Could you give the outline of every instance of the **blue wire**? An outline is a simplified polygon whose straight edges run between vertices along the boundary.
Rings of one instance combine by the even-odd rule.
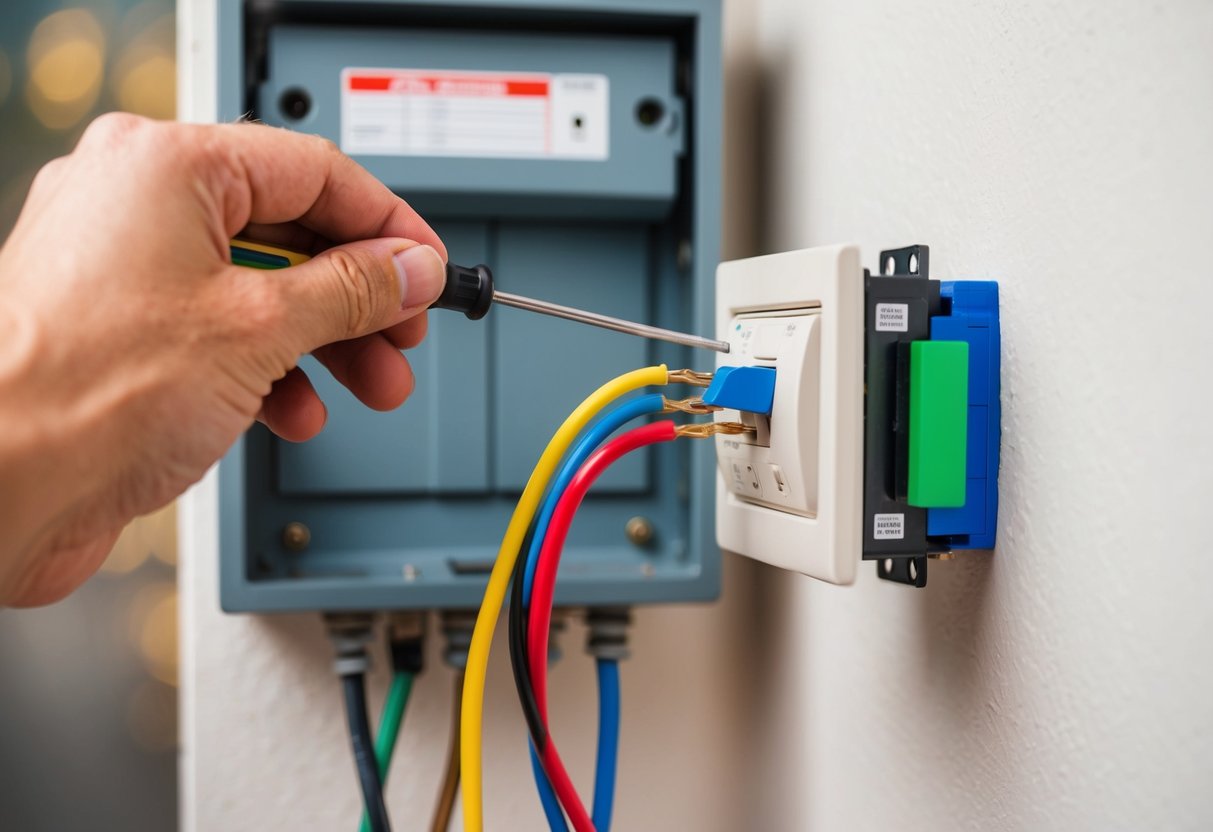
[[[616,776],[620,721],[620,682],[618,662],[612,659],[598,659],[596,663],[599,695],[599,730],[592,820],[596,832],[606,832],[610,829]]]
[[[540,551],[550,521],[558,501],[585,460],[612,434],[629,421],[644,415],[660,412],[664,406],[663,396],[659,394],[648,394],[629,401],[610,410],[585,432],[573,450],[566,458],[545,497],[528,553],[524,571],[524,604],[529,605]]]
[[[543,768],[533,743],[528,739],[528,747],[532,770],[542,806],[545,815],[551,832],[569,832],[562,809],[557,799],[550,782]]]
[[[586,431],[567,457],[544,498],[524,567],[523,584],[524,604],[529,606],[539,555],[548,526],[558,501],[585,460],[618,429],[635,418],[663,411],[665,398],[660,394],[648,394],[621,404],[606,413]],[[599,661],[600,717],[594,808],[593,814],[596,832],[604,832],[609,826],[613,802],[618,740],[619,712],[619,683],[617,662]],[[527,741],[536,786],[551,832],[568,832],[565,817],[532,743]],[[612,669],[604,671],[604,664],[610,664]],[[599,824],[600,814],[605,820],[605,824]],[[608,712],[614,713],[608,723]],[[604,682],[604,672],[609,678]]]

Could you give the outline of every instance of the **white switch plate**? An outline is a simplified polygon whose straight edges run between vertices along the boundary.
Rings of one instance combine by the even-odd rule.
[[[759,365],[777,368],[775,398],[769,424],[762,419],[755,437],[717,437],[717,541],[723,549],[834,583],[853,583],[862,548],[863,408],[863,278],[858,247],[838,246],[809,249],[722,263],[717,270],[716,295],[717,338],[730,341],[731,353],[719,355],[717,366]],[[737,411],[724,411],[716,420],[738,419]]]

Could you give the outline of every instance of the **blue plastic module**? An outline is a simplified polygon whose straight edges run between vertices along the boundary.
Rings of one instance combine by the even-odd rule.
[[[930,337],[932,341],[963,341],[969,344],[969,366],[965,503],[960,508],[930,508],[927,513],[927,534],[929,538],[941,539],[954,549],[988,549],[994,547],[997,521],[1000,432],[1000,337],[998,283],[991,281],[946,281],[941,283],[940,294],[944,314],[930,318]]]

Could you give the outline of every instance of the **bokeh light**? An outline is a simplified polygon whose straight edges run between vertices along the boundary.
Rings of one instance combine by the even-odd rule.
[[[175,85],[176,67],[174,54],[175,22],[172,14],[152,17],[156,4],[143,4],[134,8],[123,20],[122,30],[127,41],[122,49],[111,76],[113,94],[120,109],[162,119],[174,118],[176,93]]]
[[[94,14],[86,9],[74,8],[53,13],[40,22],[31,35],[27,56],[29,78],[26,87],[26,101],[37,119],[49,129],[62,130],[75,126],[96,104],[101,89],[105,64],[106,42],[105,33]]]
[[[130,605],[128,621],[128,632],[149,674],[163,684],[176,686],[178,666],[177,623],[177,593],[175,584],[168,582],[156,582],[140,587]]]
[[[119,70],[116,74],[118,85],[116,95],[120,109],[162,119],[171,119],[175,113],[175,63],[172,57],[157,53],[139,57],[126,71]]]
[[[175,506],[171,504],[154,513],[137,519],[124,530],[102,566],[104,572],[115,574],[124,574],[132,571],[152,557],[171,565],[176,563],[176,519]]]

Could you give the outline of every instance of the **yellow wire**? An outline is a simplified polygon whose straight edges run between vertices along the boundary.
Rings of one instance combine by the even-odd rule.
[[[635,370],[612,379],[586,398],[568,417],[556,432],[537,463],[516,506],[501,544],[477,617],[468,653],[461,709],[461,733],[460,742],[464,832],[483,832],[482,777],[482,720],[487,668],[495,627],[526,532],[551,479],[567,450],[591,419],[614,400],[631,391],[652,385],[666,385],[669,372],[664,364]]]

